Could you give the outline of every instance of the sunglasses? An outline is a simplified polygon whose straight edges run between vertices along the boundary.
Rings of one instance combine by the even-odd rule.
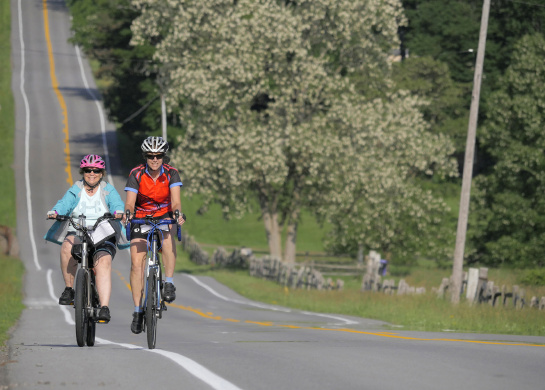
[[[83,169],[84,173],[90,173],[92,172],[96,174],[102,173],[102,170],[100,169],[90,169],[87,168]]]
[[[146,154],[146,158],[150,160],[154,160],[155,158],[159,159],[163,159],[165,154],[157,154],[153,155],[149,154]]]

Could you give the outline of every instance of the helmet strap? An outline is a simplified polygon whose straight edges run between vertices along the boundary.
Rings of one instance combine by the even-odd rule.
[[[84,179],[83,178],[84,185],[86,185],[92,189],[96,188],[101,182],[102,180],[102,176],[95,185],[91,185]]]

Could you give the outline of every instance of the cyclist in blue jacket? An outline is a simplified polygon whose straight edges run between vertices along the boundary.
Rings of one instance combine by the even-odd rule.
[[[118,218],[122,217],[124,204],[119,194],[113,186],[102,180],[106,172],[105,161],[99,155],[86,155],[80,162],[80,173],[83,179],[76,182],[55,205],[52,210],[47,212],[47,217],[53,219],[58,215],[70,215],[77,218],[81,214],[85,214],[87,226],[93,226],[99,217],[107,213],[115,214]],[[94,269],[101,307],[99,312],[98,319],[107,322],[111,319],[108,305],[111,293],[111,264],[116,252],[116,247],[122,249],[130,247],[119,222],[112,223],[117,235],[95,248],[92,258],[94,259]],[[60,258],[60,263],[66,287],[59,300],[60,305],[73,305],[75,293],[73,287],[74,280],[77,268],[77,263],[73,255],[74,245],[80,242],[75,230],[67,221],[62,222],[56,221],[44,237],[48,241],[61,245]]]

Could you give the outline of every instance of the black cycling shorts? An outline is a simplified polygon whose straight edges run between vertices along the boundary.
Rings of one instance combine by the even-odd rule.
[[[103,251],[108,253],[112,256],[112,262],[117,252],[116,242],[116,238],[113,237],[101,243],[98,247],[89,246],[89,258],[93,258],[98,252]],[[72,257],[79,263],[82,259],[81,253],[82,249],[82,244],[80,243],[72,246],[71,253]],[[76,234],[74,232],[70,232],[65,236],[74,235]],[[89,266],[92,267],[95,262],[90,262]]]

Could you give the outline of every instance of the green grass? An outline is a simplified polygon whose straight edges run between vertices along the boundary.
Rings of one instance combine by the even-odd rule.
[[[14,228],[16,223],[15,192],[15,184],[13,166],[14,130],[15,126],[14,113],[14,101],[11,88],[11,79],[10,32],[11,26],[10,1],[1,1],[0,6],[0,117],[0,154],[0,194],[0,225],[6,225]]]
[[[223,218],[221,208],[217,205],[212,205],[205,214],[199,215],[198,210],[201,205],[200,198],[194,197],[189,199],[184,196],[182,188],[182,208],[189,221],[184,225],[184,229],[195,238],[198,243],[202,245],[203,249],[207,246],[239,247],[243,246],[251,248],[255,251],[269,251],[263,222],[260,218],[260,213],[256,212],[247,214],[242,219],[232,219],[228,221]],[[326,228],[319,225],[312,216],[307,213],[303,213],[303,219],[298,228],[297,253],[312,252],[323,252],[322,239],[326,233]]]
[[[4,346],[8,336],[8,330],[15,324],[21,313],[24,307],[22,303],[22,279],[24,272],[24,267],[22,263],[19,259],[8,257],[4,255],[0,255],[0,279],[0,346]]]
[[[0,145],[0,185],[0,224],[14,228],[16,224],[15,189],[15,181],[13,167],[13,156],[15,127],[14,110],[14,101],[11,88],[11,71],[10,40],[11,18],[9,1],[0,1],[0,137],[2,141]],[[0,348],[3,349],[8,338],[8,331],[17,321],[23,308],[22,299],[22,280],[24,272],[24,266],[20,260],[0,254]]]

